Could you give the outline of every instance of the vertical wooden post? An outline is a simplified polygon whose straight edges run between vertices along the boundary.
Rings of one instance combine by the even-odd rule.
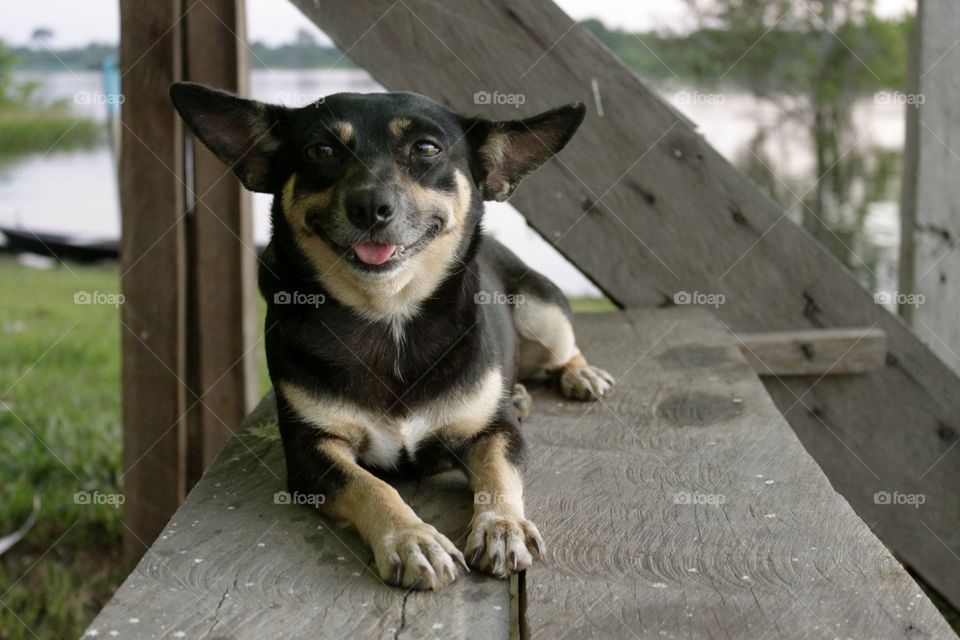
[[[170,84],[180,79],[182,64],[181,31],[176,27],[181,17],[181,0],[158,0],[148,3],[121,2],[121,39],[120,50],[121,86],[123,95],[120,176],[121,222],[121,288],[126,300],[122,308],[124,492],[125,553],[127,561],[136,561],[155,538],[185,495],[186,405],[186,273],[182,128],[167,96]]]
[[[919,294],[915,299],[901,302],[901,312],[921,339],[952,369],[960,374],[960,180],[960,123],[956,111],[960,98],[960,76],[956,73],[960,60],[960,47],[955,46],[960,29],[960,7],[957,3],[919,0],[914,60],[909,91],[913,93],[917,106],[907,106],[908,122],[903,197],[900,282],[901,293]]]
[[[189,276],[191,287],[188,342],[191,386],[194,394],[189,400],[196,403],[190,414],[189,426],[188,487],[193,485],[253,405],[257,391],[254,350],[256,327],[254,299],[256,254],[252,233],[250,197],[230,170],[199,142],[190,141],[187,148],[192,174],[192,193],[188,192],[188,206],[191,210],[188,240],[190,260]],[[239,93],[245,93],[247,82],[247,51],[245,40],[244,0],[207,0],[189,10],[185,18],[185,78]]]
[[[122,227],[123,353],[125,552],[128,563],[136,561],[153,541],[230,434],[252,406],[256,389],[253,349],[256,327],[253,301],[255,252],[249,198],[231,172],[202,146],[188,139],[167,94],[172,83],[185,78],[240,92],[245,89],[244,0],[207,0],[187,6],[182,0],[160,0],[144,4],[126,0],[121,3],[121,56],[122,90],[125,95],[120,175]]]

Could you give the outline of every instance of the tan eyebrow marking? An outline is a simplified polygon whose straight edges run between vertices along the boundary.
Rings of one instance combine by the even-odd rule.
[[[353,140],[354,134],[354,130],[351,123],[343,121],[338,121],[333,124],[332,129],[343,144],[348,144]]]
[[[412,120],[407,117],[399,117],[390,121],[388,127],[393,136],[397,138],[402,138],[406,132],[406,131],[412,124]]]

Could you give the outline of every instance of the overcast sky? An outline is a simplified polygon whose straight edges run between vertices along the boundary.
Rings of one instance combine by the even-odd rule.
[[[92,41],[117,43],[119,31],[119,2],[115,0],[44,0],[38,2],[19,2],[4,0],[0,5],[0,37],[9,44],[26,44],[35,28],[42,26],[52,29],[55,35],[51,45],[58,48],[85,44]],[[683,0],[555,0],[575,19],[598,17],[608,25],[637,31],[673,28],[687,20]],[[251,40],[259,40],[274,44],[290,41],[298,28],[315,29],[294,6],[285,0],[247,0],[248,14],[248,31]],[[878,11],[885,15],[898,15],[914,9],[916,0],[877,0]]]

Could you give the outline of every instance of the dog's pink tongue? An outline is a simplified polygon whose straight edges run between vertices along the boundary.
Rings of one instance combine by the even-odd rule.
[[[393,255],[396,249],[396,245],[392,244],[381,244],[369,242],[363,242],[353,245],[353,249],[358,258],[364,263],[371,265],[380,265],[388,261]]]

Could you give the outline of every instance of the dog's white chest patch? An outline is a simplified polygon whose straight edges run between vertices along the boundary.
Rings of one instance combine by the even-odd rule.
[[[425,413],[417,413],[400,420],[389,420],[381,418],[378,424],[367,430],[367,447],[361,454],[361,458],[365,463],[379,467],[390,467],[395,465],[405,450],[412,456],[416,451],[420,442],[440,427],[434,424]]]
[[[425,439],[434,435],[457,440],[468,438],[486,427],[494,416],[505,393],[500,368],[491,368],[472,385],[447,391],[428,403],[420,406],[401,418],[391,416],[346,402],[340,399],[320,398],[295,385],[281,384],[280,389],[299,417],[311,425],[350,442],[358,452],[359,460],[369,465],[384,468],[394,467],[401,459],[405,450],[415,461],[416,450]]]

